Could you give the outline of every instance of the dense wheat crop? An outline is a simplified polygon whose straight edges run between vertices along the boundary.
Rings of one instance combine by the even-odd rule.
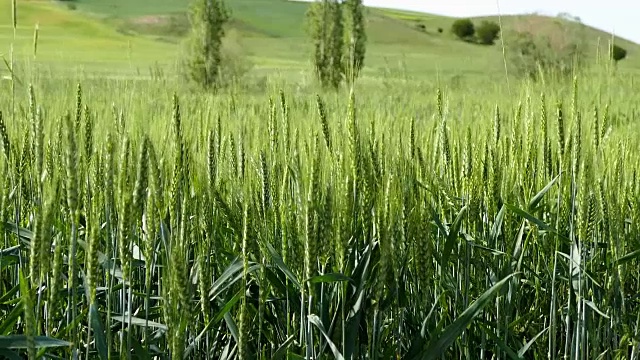
[[[367,89],[320,95],[273,90],[261,96],[192,94],[169,85],[130,82],[75,84],[56,83],[16,89],[15,107],[10,96],[0,94],[0,355],[96,358],[344,359],[519,358],[622,359],[639,356],[640,184],[636,116],[631,82],[624,79],[610,85],[580,77],[572,83],[541,86],[530,84],[508,97],[488,97],[471,91],[425,90],[398,87],[384,93]]]

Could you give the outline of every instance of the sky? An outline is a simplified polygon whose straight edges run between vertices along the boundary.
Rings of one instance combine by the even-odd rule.
[[[535,12],[545,15],[555,16],[564,12],[580,18],[584,24],[609,32],[626,39],[640,43],[640,24],[637,19],[640,12],[640,2],[636,0],[534,0],[527,1],[523,0],[364,0],[364,4],[368,6],[411,10],[458,17],[492,15],[500,14],[504,15],[530,13]]]

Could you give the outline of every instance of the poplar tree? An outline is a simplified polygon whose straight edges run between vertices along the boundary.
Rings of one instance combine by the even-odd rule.
[[[224,26],[229,21],[229,13],[225,5],[223,0],[194,0],[190,7],[189,18],[191,26],[191,31],[187,45],[187,56],[185,63],[188,78],[204,88],[214,88],[218,85],[220,77],[220,69],[222,58],[222,40],[225,34]]]
[[[319,0],[312,3],[307,13],[307,17],[310,34],[314,47],[313,62],[316,76],[323,87],[332,87],[337,89],[345,78],[352,82],[358,77],[364,64],[367,40],[364,21],[364,7],[361,0]]]
[[[344,45],[344,32],[343,17],[342,4],[336,0],[329,1],[329,13],[331,18],[329,39],[329,64],[330,72],[329,85],[332,87],[337,89],[341,84],[344,77],[344,61],[343,57],[344,51],[343,47]]]
[[[342,3],[337,0],[322,0],[320,1],[315,1],[310,7],[307,14],[310,33],[314,46],[314,53],[313,57],[315,73],[317,78],[323,87],[329,87],[338,88],[342,82],[345,74],[344,47],[344,25]]]
[[[314,1],[309,8],[307,14],[307,19],[309,27],[310,36],[313,42],[314,48],[313,58],[315,74],[320,83],[325,86],[330,82],[331,76],[330,71],[331,53],[329,45],[330,13],[330,7],[329,0]]]
[[[362,0],[345,0],[346,13],[347,33],[345,44],[347,51],[346,59],[347,63],[345,67],[350,79],[354,79],[358,77],[364,65],[367,38],[365,29],[364,8]]]

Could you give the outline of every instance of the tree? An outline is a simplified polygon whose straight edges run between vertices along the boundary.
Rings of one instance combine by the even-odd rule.
[[[509,41],[504,41],[510,45],[507,48],[510,59],[509,63],[514,67],[517,74],[535,79],[539,76],[541,72],[550,73],[560,76],[570,75],[581,66],[584,55],[584,45],[579,38],[568,37],[561,39],[555,39],[548,35],[535,34],[528,32],[524,32],[514,31],[507,34]]]
[[[360,0],[347,0],[344,4],[338,0],[321,0],[313,3],[309,8],[307,15],[308,28],[314,47],[313,61],[316,77],[324,87],[338,88],[347,75],[347,70],[352,78],[356,77],[364,64],[366,38],[364,27],[363,5]],[[348,31],[345,37],[345,16],[347,21]],[[347,8],[346,17],[343,10],[343,6]]]
[[[307,18],[310,36],[314,44],[313,60],[315,72],[317,78],[324,87],[329,83],[330,75],[330,53],[328,44],[329,40],[328,31],[328,26],[330,22],[329,11],[329,0],[323,0],[312,3],[307,12]]]
[[[191,31],[187,41],[187,56],[184,62],[188,79],[207,89],[214,88],[219,85],[220,71],[222,59],[222,40],[225,34],[224,27],[230,16],[223,0],[194,0],[190,7],[189,18],[191,27]]]
[[[623,48],[616,44],[615,44],[611,47],[610,51],[611,57],[614,61],[616,63],[621,60],[625,59],[627,55],[627,50]]]
[[[478,40],[481,44],[490,45],[494,44],[494,42],[497,38],[501,30],[499,25],[497,23],[490,21],[483,21],[480,25],[476,30],[476,36]]]
[[[504,39],[506,54],[509,59],[508,63],[515,74],[536,79],[542,76],[549,75],[557,77],[573,76],[582,69],[585,62],[587,49],[590,43],[586,26],[577,20],[569,21],[560,18],[547,20],[544,27],[540,25],[540,18],[535,16],[518,16],[509,31],[503,31],[501,35]]]
[[[338,88],[342,82],[345,71],[344,54],[344,50],[343,46],[344,42],[344,28],[343,19],[342,4],[336,0],[329,2],[329,13],[332,20],[329,25],[330,30],[329,35],[329,69],[330,67],[329,85],[334,88]]]
[[[346,40],[346,44],[348,60],[348,64],[346,67],[353,79],[357,78],[364,65],[367,38],[366,34],[364,16],[364,6],[361,0],[345,0],[347,25],[348,29]]]
[[[475,33],[475,28],[473,22],[469,19],[460,19],[455,21],[452,25],[451,31],[459,38],[463,40],[467,40],[473,37]]]

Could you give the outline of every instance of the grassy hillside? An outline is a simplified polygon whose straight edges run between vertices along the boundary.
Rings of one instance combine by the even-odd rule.
[[[33,30],[36,23],[40,24],[38,58],[43,64],[70,67],[80,65],[89,71],[123,74],[146,74],[151,66],[167,67],[174,65],[178,55],[180,41],[188,29],[187,0],[159,0],[152,3],[136,0],[76,0],[71,8],[68,3],[44,1],[18,1],[19,28],[15,51],[24,58],[32,58]],[[504,75],[504,57],[500,46],[479,46],[458,41],[448,31],[455,18],[403,11],[369,8],[366,16],[369,42],[365,76],[399,79],[420,79],[430,81],[451,81],[460,85],[468,79],[479,82]],[[283,0],[235,0],[228,2],[233,18],[230,29],[235,47],[243,50],[257,72],[270,73],[276,70],[291,74],[309,73],[310,44],[305,40],[304,15],[308,4]],[[0,50],[8,52],[12,39],[10,1],[0,3]],[[557,19],[529,16],[501,18],[506,30],[525,24],[544,30]],[[629,52],[629,59],[622,62],[622,68],[640,71],[640,60],[633,57],[639,52],[636,44],[622,42]],[[605,47],[609,35],[593,28],[585,27],[586,38]]]
[[[279,0],[240,0],[238,1],[228,1],[227,5],[235,20],[233,26],[242,29],[252,29],[254,33],[258,33],[263,36],[278,37],[299,37],[304,36],[303,29],[304,15],[308,4]],[[140,18],[150,20],[151,16],[155,17],[156,22],[166,22],[172,17],[176,17],[179,22],[187,21],[185,14],[191,1],[185,0],[159,0],[152,3],[143,1],[115,0],[102,1],[98,0],[78,0],[74,2],[78,10],[111,19],[128,20],[133,23]],[[153,27],[153,21],[147,21]]]
[[[52,74],[56,74],[80,67],[91,73],[132,73],[131,68],[139,65],[148,66],[155,63],[169,64],[175,59],[174,46],[140,36],[127,36],[116,31],[114,27],[92,18],[57,5],[49,1],[18,1],[17,13],[18,15],[16,37],[14,41],[11,16],[11,1],[2,1],[0,5],[0,53],[4,53],[8,57],[12,42],[19,67],[27,63],[51,69]],[[38,30],[37,51],[34,57],[34,33],[37,24]]]
[[[502,16],[499,20],[497,16],[483,17],[477,19],[478,23],[483,20],[500,21],[505,30],[530,31],[539,34],[547,35],[552,37],[561,29],[561,25],[568,25],[569,31],[581,31],[584,37],[593,51],[599,47],[601,51],[606,51],[609,42],[613,40],[617,44],[628,50],[628,59],[621,63],[624,66],[640,67],[640,60],[633,55],[640,53],[640,47],[635,43],[626,39],[617,37],[612,39],[612,34],[577,22],[533,14],[528,15],[520,15]]]
[[[512,30],[529,32],[545,36],[553,36],[560,31],[570,31],[576,33],[580,32],[590,48],[595,50],[599,44],[602,51],[612,39],[612,34],[592,27],[588,25],[571,20],[534,14],[524,14],[520,15],[488,16],[470,18],[477,26],[483,21],[492,21],[501,24],[504,33]],[[428,34],[436,34],[439,27],[443,29],[449,40],[455,40],[449,32],[451,25],[456,18],[406,11],[385,9],[380,11],[386,16],[401,20],[414,25],[423,24]],[[623,38],[616,37],[615,42],[628,50],[628,56],[632,61],[625,61],[626,66],[633,62],[632,67],[640,67],[640,59],[633,59],[633,54],[639,53],[640,45]]]
[[[164,0],[142,1],[118,0],[109,0],[105,1],[99,0],[77,0],[72,2],[79,10],[110,17],[127,17],[136,16],[169,14],[184,11],[188,5],[188,0]]]

